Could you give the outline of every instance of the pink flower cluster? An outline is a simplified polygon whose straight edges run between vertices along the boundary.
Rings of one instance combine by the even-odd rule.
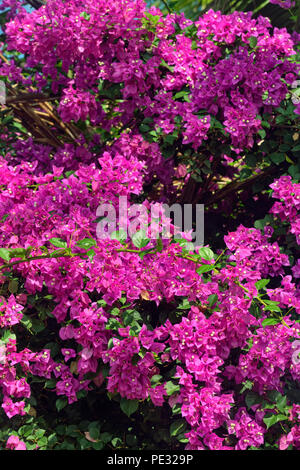
[[[0,305],[0,327],[3,328],[12,326],[19,323],[22,318],[22,311],[24,307],[16,302],[14,295],[11,295],[7,302],[4,298],[0,300],[1,304]]]
[[[140,258],[137,253],[117,251],[122,245],[116,240],[98,240],[94,247],[95,255],[92,260],[77,257],[40,260],[17,264],[14,270],[26,280],[24,286],[28,293],[38,293],[45,286],[56,302],[53,313],[60,325],[60,338],[64,341],[74,341],[78,348],[62,347],[62,362],[52,360],[49,349],[34,354],[28,351],[17,353],[14,345],[7,347],[8,360],[2,366],[3,408],[9,417],[24,413],[26,397],[30,397],[30,389],[25,378],[17,377],[14,366],[18,362],[30,373],[47,379],[56,378],[55,392],[59,396],[67,396],[69,403],[76,401],[79,390],[89,390],[93,383],[85,378],[86,373],[96,373],[99,362],[110,365],[106,388],[112,393],[118,392],[123,398],[145,400],[149,397],[156,406],[163,405],[167,390],[164,380],[152,387],[151,378],[159,373],[158,358],[165,364],[178,361],[177,374],[181,391],[169,402],[180,404],[182,414],[191,428],[187,435],[190,443],[187,448],[232,448],[231,439],[237,449],[259,446],[263,441],[264,427],[251,416],[237,413],[235,393],[223,390],[224,380],[229,378],[238,384],[250,379],[259,392],[282,389],[282,377],[288,373],[297,380],[299,376],[298,368],[292,362],[293,351],[289,339],[299,338],[298,325],[285,320],[288,326],[278,325],[261,328],[261,322],[250,313],[250,304],[259,295],[255,283],[266,276],[276,277],[283,274],[283,267],[289,265],[286,255],[280,253],[278,243],[269,243],[270,230],[266,236],[258,230],[241,226],[224,239],[231,254],[227,263],[206,282],[196,272],[194,262],[180,257],[181,249],[178,244],[167,244],[162,252]],[[63,238],[77,252],[76,241],[95,236],[96,226],[93,222],[98,202],[111,200],[118,205],[117,195],[139,194],[142,187],[143,163],[132,156],[123,157],[116,151],[113,159],[107,151],[99,160],[99,166],[79,164],[77,171],[65,178],[59,168],[43,176],[35,176],[35,164],[24,162],[13,167],[2,161],[0,168],[2,172],[1,217],[5,216],[1,229],[1,246],[10,248],[31,247],[32,255],[41,254],[40,247],[45,244],[51,250],[48,240],[54,237]],[[151,331],[144,325],[139,333],[133,335],[130,327],[123,325],[122,314],[112,316],[119,326],[115,337],[112,329],[106,327],[111,317],[110,308],[125,294],[132,307],[142,298],[153,300],[159,305],[163,298],[170,302],[178,296],[186,297],[192,302],[197,302],[201,307],[192,306],[189,313],[178,323],[173,324],[169,321]],[[267,290],[269,298],[279,302],[282,308],[293,307],[300,312],[299,292],[295,287],[290,276],[284,276],[279,287]],[[3,300],[2,308],[6,322],[20,322],[22,312],[29,307],[20,295],[16,299],[13,295],[7,300]],[[254,343],[248,352],[239,356],[239,364],[235,366],[225,364],[235,348],[246,349],[249,341]],[[209,315],[206,314],[211,296],[217,296],[218,308]],[[92,301],[90,296],[96,294],[109,304],[104,308]],[[228,430],[228,437],[220,437],[216,431],[221,427]],[[69,358],[76,361],[76,376],[71,372]],[[298,204],[295,198],[290,201],[289,212]],[[262,318],[267,316],[260,305]]]
[[[296,2],[292,0],[270,0],[270,3],[281,6],[283,8],[287,9],[291,8],[295,6]]]
[[[253,346],[247,354],[240,356],[238,367],[232,366],[227,366],[226,373],[229,377],[233,377],[237,383],[245,382],[245,378],[252,381],[254,385],[254,389],[262,393],[270,388],[273,390],[282,391],[283,384],[282,379],[289,369],[292,376],[295,380],[299,380],[300,369],[298,365],[294,364],[292,360],[293,353],[292,344],[289,340],[289,337],[294,338],[299,336],[299,328],[297,323],[286,321],[287,325],[282,325],[270,326],[267,328],[258,328],[253,336]]]
[[[59,113],[65,122],[90,119],[91,123],[110,130],[113,126],[127,126],[136,131],[138,127],[136,117],[137,109],[164,136],[177,132],[183,143],[198,149],[214,128],[215,118],[219,121],[234,146],[239,149],[252,146],[257,133],[261,128],[261,121],[257,116],[275,109],[285,97],[289,87],[297,77],[300,67],[288,60],[294,52],[294,41],[286,29],[272,28],[268,18],[252,18],[251,13],[236,12],[228,16],[210,10],[193,24],[174,14],[164,16],[155,6],[148,9],[143,1],[115,0],[109,5],[103,0],[85,2],[84,11],[80,0],[49,0],[46,5],[35,11],[17,16],[5,26],[9,48],[17,50],[26,56],[26,66],[31,67],[39,66],[41,70],[35,74],[35,83],[40,91],[51,86],[53,93],[60,95]],[[10,76],[17,81],[21,80],[13,63],[10,70],[7,65],[2,65],[2,73]],[[193,40],[186,32],[192,24],[196,29],[196,36]],[[176,34],[177,20],[182,22],[182,31]],[[230,49],[230,53],[224,55],[224,46]],[[152,24],[154,17],[156,27],[155,35]],[[253,38],[257,42],[253,51]],[[224,139],[222,132],[217,138]]]
[[[22,441],[20,440],[18,436],[14,435],[11,435],[8,439],[7,441],[6,448],[10,450],[26,450],[26,444]]]
[[[290,230],[295,236],[298,244],[300,245],[300,183],[292,183],[292,178],[288,174],[287,176],[283,176],[277,180],[270,186],[273,190],[273,194],[272,197],[281,200],[275,202],[270,212],[280,219],[284,221],[289,221],[291,227]]]

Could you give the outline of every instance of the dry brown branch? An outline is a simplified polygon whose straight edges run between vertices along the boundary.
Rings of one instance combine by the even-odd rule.
[[[47,97],[43,93],[35,92],[25,92],[19,89],[17,84],[12,85],[6,84],[7,96],[5,107],[11,109],[14,115],[21,123],[24,128],[28,131],[28,135],[32,137],[35,141],[53,146],[55,148],[61,147],[67,142],[76,144],[76,141],[80,135],[80,131],[73,123],[64,123],[58,114],[53,102],[59,100],[59,96]],[[0,52],[0,58],[6,63],[10,62]]]

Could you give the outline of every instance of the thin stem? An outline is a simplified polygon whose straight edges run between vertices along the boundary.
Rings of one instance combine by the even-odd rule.
[[[162,0],[163,3],[170,14],[172,13],[172,11],[168,4],[166,0]]]
[[[217,258],[214,264],[218,264],[217,263],[224,253],[225,252],[225,248]]]
[[[64,253],[64,254],[49,255],[39,255],[33,256],[29,258],[13,261],[15,262],[8,263],[0,266],[0,270],[6,269],[19,264],[28,262],[36,260],[48,259],[61,258],[68,258],[73,257],[82,256],[82,254],[73,254],[75,253],[68,254]]]

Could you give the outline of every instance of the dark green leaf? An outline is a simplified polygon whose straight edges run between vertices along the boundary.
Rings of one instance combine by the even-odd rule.
[[[49,242],[56,247],[61,248],[67,248],[67,242],[61,239],[62,238],[57,238],[56,237],[49,239]]]
[[[170,427],[170,433],[171,437],[175,437],[184,432],[186,428],[186,421],[182,419],[179,419],[172,423]]]
[[[137,411],[138,407],[138,400],[129,400],[125,398],[122,398],[120,402],[120,407],[123,412],[129,417],[130,416]]]
[[[65,408],[68,403],[68,402],[67,398],[58,398],[56,401],[56,407],[58,411],[60,411],[64,408]]]
[[[282,414],[275,414],[269,417],[265,417],[263,420],[267,427],[267,429],[268,429],[275,424],[281,421],[289,419],[288,418],[288,417]]]

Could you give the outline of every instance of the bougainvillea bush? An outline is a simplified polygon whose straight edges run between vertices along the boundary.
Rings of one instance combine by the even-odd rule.
[[[141,0],[50,0],[31,9],[23,1],[7,0],[2,1],[2,43],[0,77],[6,88],[6,100],[2,100],[0,146],[0,322],[1,447],[8,449],[184,449],[193,450],[300,449],[300,258],[300,89],[299,32],[273,27],[268,18],[238,11],[228,15],[208,9],[195,23],[176,11],[165,14]],[[205,241],[193,250],[190,231],[169,239],[152,238],[142,229],[130,238],[117,225],[111,237],[98,237],[99,205],[108,204],[118,209],[121,195],[130,207],[137,202],[148,212],[165,204],[205,204]],[[294,11],[294,2],[272,1]]]

